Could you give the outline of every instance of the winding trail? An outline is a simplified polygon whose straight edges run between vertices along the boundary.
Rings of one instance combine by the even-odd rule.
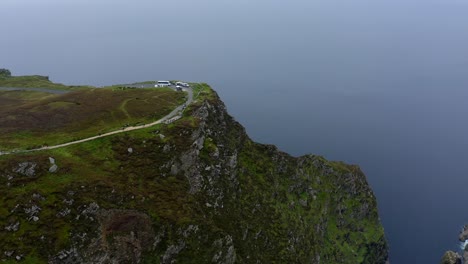
[[[154,122],[142,125],[126,127],[122,129],[91,137],[61,144],[52,146],[45,146],[40,148],[25,150],[18,150],[8,151],[4,152],[0,151],[0,155],[8,155],[12,154],[33,152],[37,151],[46,150],[56,149],[90,141],[101,138],[106,137],[113,135],[127,132],[146,128],[168,121],[174,118],[180,118],[179,112],[181,114],[186,107],[187,106],[192,103],[193,99],[193,92],[192,88],[183,88],[188,93],[188,97],[186,102],[179,106],[175,108],[172,112],[160,119]]]

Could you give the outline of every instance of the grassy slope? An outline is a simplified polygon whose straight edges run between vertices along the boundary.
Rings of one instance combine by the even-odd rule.
[[[68,86],[63,84],[51,82],[48,77],[44,76],[36,75],[30,76],[18,76],[4,77],[0,77],[0,87],[10,87],[33,88],[44,88],[62,90],[79,89],[94,88],[91,86]]]
[[[0,91],[0,150],[23,149],[37,147],[43,145],[53,145],[91,136],[118,129],[124,126],[150,122],[158,119],[169,113],[173,108],[181,104],[184,100],[184,94],[175,92],[169,89],[102,89],[86,89],[58,95],[27,91]]]
[[[160,130],[167,135],[171,134],[170,130],[174,129],[174,125],[157,125],[153,127],[100,139],[59,149],[27,154],[0,156],[0,192],[4,194],[0,199],[0,227],[5,226],[9,223],[20,221],[20,231],[13,233],[0,229],[0,248],[5,251],[21,252],[34,263],[46,263],[48,256],[71,245],[69,239],[73,233],[93,231],[93,223],[85,222],[73,223],[71,216],[62,218],[56,216],[61,209],[70,208],[72,211],[70,215],[79,214],[81,206],[96,201],[104,208],[134,208],[147,212],[155,219],[177,222],[189,221],[193,213],[190,205],[193,198],[186,195],[187,183],[179,177],[160,178],[147,165],[156,161],[167,160],[169,156],[158,151],[167,139],[156,138],[154,132]],[[7,180],[12,168],[25,160],[37,163],[39,172],[34,178],[15,175],[13,179]],[[22,209],[33,203],[41,207],[40,220],[34,223],[27,220]],[[59,175],[47,172],[48,157],[54,157],[60,169]],[[142,156],[146,159],[140,159],[129,165],[128,147],[131,147]],[[39,194],[47,199],[30,199],[35,194]],[[67,200],[74,200],[74,205],[68,206],[63,202]],[[22,205],[18,212],[12,211],[16,204]],[[193,121],[185,121],[181,124],[194,126]]]

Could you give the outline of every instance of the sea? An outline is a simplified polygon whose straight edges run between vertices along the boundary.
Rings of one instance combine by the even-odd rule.
[[[459,250],[458,233],[468,220],[468,212],[465,208],[468,182],[468,2],[464,0],[255,0],[170,0],[135,0],[68,1],[58,0],[3,0],[0,10],[0,24],[4,25],[0,42],[0,68],[9,68],[15,75],[40,74],[49,76],[52,81],[68,84],[87,84],[100,86],[149,80],[177,80],[209,83],[226,104],[231,115],[244,126],[251,138],[258,142],[277,145],[280,149],[296,156],[312,153],[358,165],[362,168],[377,198],[380,215],[390,247],[390,262],[395,263],[438,263],[446,250]]]

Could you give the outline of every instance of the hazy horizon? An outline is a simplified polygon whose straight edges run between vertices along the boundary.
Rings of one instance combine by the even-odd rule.
[[[204,0],[195,2],[187,0],[161,1],[122,1],[4,0],[0,9],[0,20],[6,31],[0,45],[0,68],[9,68],[14,75],[40,74],[49,76],[54,81],[69,84],[103,85],[161,79],[175,79],[207,82],[218,92],[233,116],[245,126],[250,136],[259,142],[277,145],[281,149],[295,155],[310,153],[361,165],[377,197],[380,214],[390,245],[391,263],[437,263],[447,249],[457,250],[457,232],[468,220],[468,213],[462,210],[468,167],[468,125],[466,121],[468,90],[468,2],[457,0],[373,1],[369,0],[343,1],[334,0],[250,1]]]

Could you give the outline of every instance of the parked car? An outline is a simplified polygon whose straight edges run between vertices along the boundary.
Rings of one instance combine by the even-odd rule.
[[[188,83],[182,82],[176,82],[176,87],[190,87]]]
[[[154,86],[157,87],[167,87],[172,85],[170,81],[158,81],[156,85]]]

